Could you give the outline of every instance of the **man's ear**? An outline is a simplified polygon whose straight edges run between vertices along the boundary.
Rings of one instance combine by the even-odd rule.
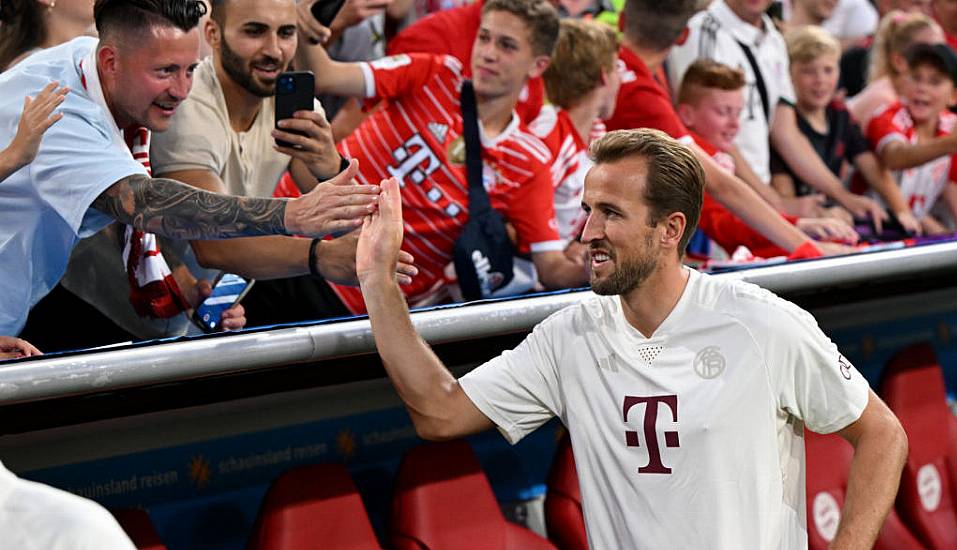
[[[687,224],[687,220],[684,213],[680,212],[672,212],[662,221],[663,231],[661,235],[661,243],[664,248],[677,250]],[[680,255],[684,251],[678,251]]]
[[[694,126],[694,110],[692,106],[685,103],[681,103],[676,106],[677,113],[685,126],[690,128]]]
[[[115,75],[118,69],[118,59],[117,48],[113,45],[108,43],[106,44],[101,44],[97,52],[97,64],[98,68],[103,74],[111,77]]]
[[[206,20],[203,31],[204,31],[204,38],[206,42],[213,50],[218,51],[222,34],[222,30],[219,25],[211,18]]]
[[[528,78],[532,78],[539,77],[543,74],[548,67],[550,63],[550,56],[537,56],[534,60],[532,67],[528,73]]]

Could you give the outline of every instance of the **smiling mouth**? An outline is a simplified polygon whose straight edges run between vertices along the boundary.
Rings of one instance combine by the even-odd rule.
[[[611,261],[611,257],[609,253],[602,251],[591,251],[590,255],[592,263],[597,266]]]
[[[178,105],[178,103],[171,103],[171,104],[159,102],[153,102],[153,105],[162,111],[170,113],[174,112]]]

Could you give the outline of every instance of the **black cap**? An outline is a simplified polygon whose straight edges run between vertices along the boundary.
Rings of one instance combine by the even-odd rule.
[[[931,65],[950,77],[955,86],[957,86],[957,54],[948,44],[933,44],[919,43],[911,46],[907,51],[906,55],[909,67],[913,69],[914,67],[925,64]]]

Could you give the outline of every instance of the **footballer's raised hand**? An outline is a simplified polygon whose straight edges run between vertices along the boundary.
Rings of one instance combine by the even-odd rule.
[[[319,238],[331,234],[348,232],[361,226],[365,217],[376,211],[380,190],[379,186],[354,184],[353,179],[358,170],[358,162],[353,158],[347,168],[336,176],[315,186],[311,191],[298,198],[291,200],[285,208],[284,221],[288,234],[301,235]]]
[[[401,265],[404,258],[400,257],[400,249],[403,237],[403,227],[401,197],[398,180],[394,177],[382,181],[379,208],[363,220],[356,253],[356,272],[361,286],[371,283],[379,283],[396,278],[397,265]]]

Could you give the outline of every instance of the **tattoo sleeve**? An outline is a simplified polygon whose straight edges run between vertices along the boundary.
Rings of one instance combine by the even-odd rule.
[[[118,181],[96,198],[92,206],[119,221],[145,231],[175,239],[220,239],[233,237],[286,234],[284,219],[286,200],[230,196],[207,192],[174,180],[137,175],[132,175]]]

